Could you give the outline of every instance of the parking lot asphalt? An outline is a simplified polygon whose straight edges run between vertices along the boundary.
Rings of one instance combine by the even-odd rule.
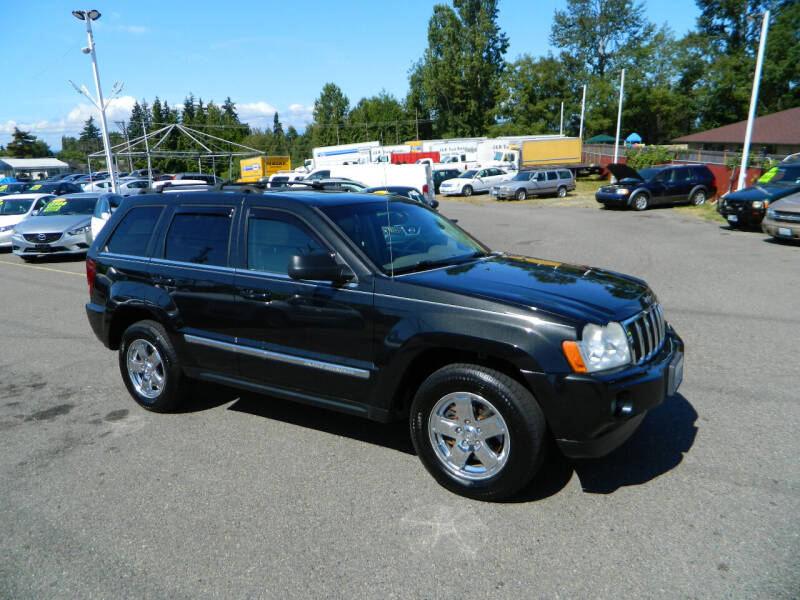
[[[644,278],[660,297],[666,316],[686,342],[685,376],[678,394],[651,412],[631,439],[611,455],[594,461],[568,461],[554,456],[524,495],[502,504],[481,503],[454,496],[437,485],[414,456],[405,424],[385,425],[214,386],[202,386],[193,405],[180,414],[158,415],[139,409],[123,387],[115,356],[92,337],[83,308],[88,295],[82,260],[54,260],[28,265],[6,252],[0,258],[0,598],[307,598],[311,597],[382,598],[797,598],[800,590],[800,412],[797,355],[800,326],[800,246],[772,242],[760,233],[738,231],[673,210],[609,211],[590,206],[540,206],[535,203],[468,203],[445,199],[439,209],[494,249],[612,269]]]

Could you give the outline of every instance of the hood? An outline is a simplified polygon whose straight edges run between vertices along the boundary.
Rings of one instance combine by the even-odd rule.
[[[626,179],[636,179],[634,180],[644,181],[637,171],[624,164],[617,163],[607,164],[605,168],[619,181]]]
[[[12,225],[15,225],[28,217],[27,212],[26,214],[16,215],[0,215],[0,227],[4,227]]]
[[[90,224],[92,215],[65,215],[43,216],[39,215],[28,218],[16,228],[21,233],[51,233],[62,232]]]
[[[774,185],[767,183],[758,183],[751,186],[725,195],[724,200],[729,201],[742,202],[758,200],[775,200],[789,195],[800,190],[800,184],[790,187]]]
[[[770,204],[770,208],[780,211],[795,213],[800,214],[800,192],[783,198],[776,202]]]
[[[405,281],[437,289],[528,308],[533,308],[572,318],[578,321],[590,321],[603,324],[610,320],[623,320],[650,306],[656,300],[644,281],[606,270],[512,255],[496,255],[484,260],[404,276]]]

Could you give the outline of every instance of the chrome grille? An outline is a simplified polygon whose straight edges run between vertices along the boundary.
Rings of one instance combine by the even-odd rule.
[[[56,241],[62,237],[62,233],[45,233],[43,234],[23,234],[23,236],[28,242],[37,243],[50,243]]]
[[[800,213],[793,213],[775,210],[774,219],[776,220],[790,222],[800,222]]]
[[[649,309],[640,313],[623,323],[627,334],[633,363],[639,364],[649,359],[659,351],[664,343],[666,328],[662,309],[660,304],[656,304]]]

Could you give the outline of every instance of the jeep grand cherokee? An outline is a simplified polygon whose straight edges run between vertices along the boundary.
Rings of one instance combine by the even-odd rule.
[[[683,342],[665,320],[656,296],[643,281],[609,271],[493,252],[446,218],[423,205],[395,197],[366,194],[287,191],[279,194],[191,193],[130,197],[112,216],[90,248],[86,262],[90,300],[85,309],[97,338],[117,353],[123,380],[134,400],[150,411],[171,411],[192,392],[191,380],[211,381],[381,421],[407,418],[415,448],[424,466],[447,489],[472,498],[498,500],[527,486],[541,464],[547,436],[553,436],[564,453],[573,457],[602,456],[620,445],[638,426],[648,410],[676,391],[683,373]]]

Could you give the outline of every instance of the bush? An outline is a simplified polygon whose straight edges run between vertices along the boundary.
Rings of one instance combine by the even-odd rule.
[[[674,159],[674,152],[666,148],[659,146],[644,146],[642,147],[632,147],[627,149],[627,165],[636,170],[652,166],[658,164],[668,163]]]

